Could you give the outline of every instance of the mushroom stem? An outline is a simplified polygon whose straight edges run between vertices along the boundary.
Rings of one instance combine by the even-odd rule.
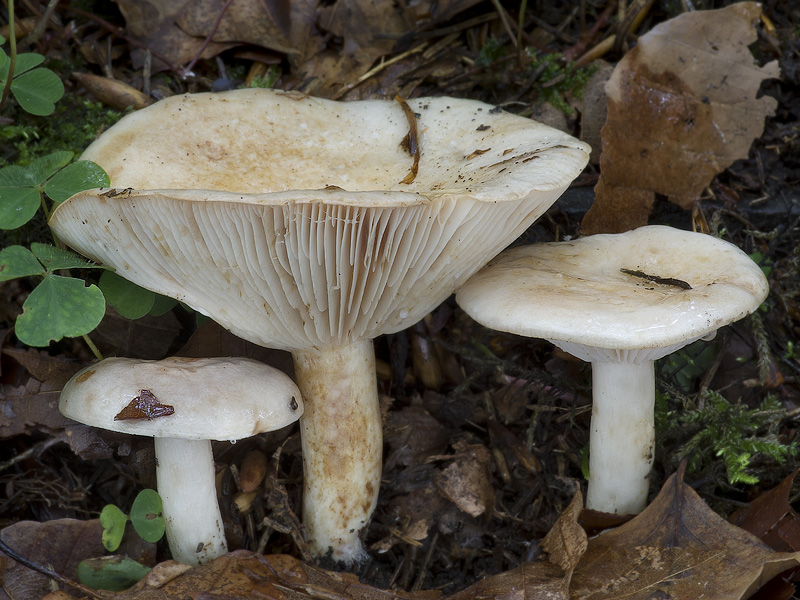
[[[157,487],[163,503],[163,512],[166,528],[166,535],[173,558],[179,562],[196,566],[210,561],[226,553],[227,547],[216,491],[213,455],[210,441],[156,437],[155,442],[155,453],[157,464]]]
[[[593,408],[591,422],[589,476],[587,495],[587,508],[610,513],[635,514],[645,509],[649,488],[649,477],[654,453],[654,411],[655,387],[654,364],[652,360],[645,360],[640,364],[597,361],[592,363]]]
[[[376,505],[382,466],[382,436],[373,345],[371,339],[340,346],[293,351],[297,382],[305,402],[305,411],[300,420],[304,466],[303,520],[312,553],[324,557],[330,549],[332,558],[350,564],[367,557],[358,534],[367,524]]]

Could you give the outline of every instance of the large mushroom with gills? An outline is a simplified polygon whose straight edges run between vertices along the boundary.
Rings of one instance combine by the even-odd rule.
[[[479,323],[496,330],[548,340],[566,352],[591,363],[593,405],[591,418],[587,507],[608,513],[631,514],[641,512],[646,505],[654,446],[655,361],[756,310],[768,295],[768,283],[760,267],[735,245],[709,235],[659,226],[647,226],[619,234],[600,234],[569,241],[521,246],[502,253],[457,291],[456,302]]]
[[[290,350],[306,407],[301,423],[304,466],[304,523],[313,553],[349,562],[365,556],[359,536],[375,507],[380,480],[382,440],[372,340],[379,335],[398,331],[421,319],[472,274],[517,237],[556,200],[587,163],[588,146],[562,132],[476,101],[447,98],[338,102],[271,90],[238,90],[234,92],[175,96],[125,117],[90,146],[82,157],[97,162],[109,173],[114,189],[80,192],[54,210],[50,225],[61,240],[80,252],[116,269],[118,274],[146,288],[178,299],[240,336],[259,345]]]
[[[283,372],[260,362],[245,358],[199,358],[171,357],[160,361],[152,361],[122,358],[109,358],[87,367],[75,374],[65,385],[60,396],[59,409],[65,416],[82,423],[111,431],[153,437],[155,446],[157,487],[162,499],[167,540],[174,560],[192,565],[205,563],[228,552],[217,497],[211,440],[236,440],[281,428],[297,421],[303,413],[302,397],[295,383]]]

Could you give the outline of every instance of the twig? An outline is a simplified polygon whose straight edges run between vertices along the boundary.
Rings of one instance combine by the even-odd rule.
[[[412,593],[420,590],[424,584],[425,579],[428,572],[428,568],[438,541],[438,531],[434,533],[428,549],[424,558],[423,563],[420,567],[417,577],[412,587]]]
[[[28,448],[24,451],[1,463],[0,464],[0,472],[12,466],[17,463],[26,459],[35,453],[42,452],[61,441],[55,437],[50,437],[45,440],[39,442]]]
[[[387,67],[415,53],[420,52],[428,46],[430,42],[425,42],[386,61],[381,60],[379,64],[362,75],[353,82],[343,85],[336,93],[331,96],[331,99],[338,100],[345,94],[362,83]]]
[[[215,22],[211,30],[201,45],[194,57],[186,67],[181,70],[180,74],[183,79],[191,75],[191,71],[211,41],[213,37],[217,32],[223,18],[227,10],[233,2],[235,0],[226,0],[226,1],[219,13]]]
[[[42,36],[46,28],[47,24],[60,0],[50,0],[47,5],[43,14],[32,31],[20,41],[20,46],[26,47],[35,44]]]
[[[518,45],[517,37],[514,33],[505,10],[498,0],[491,0],[491,1],[499,16],[502,24],[512,44],[516,48]]]
[[[58,582],[76,589],[90,597],[100,600],[107,600],[107,596],[101,595],[90,588],[66,578],[58,573],[47,568],[24,557],[11,548],[0,538],[0,551],[1,551],[16,562],[30,569],[57,581]]]

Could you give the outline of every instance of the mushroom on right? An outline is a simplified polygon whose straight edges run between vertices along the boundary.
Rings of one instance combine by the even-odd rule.
[[[636,514],[646,507],[654,448],[654,410],[655,388],[654,361],[694,341],[714,335],[716,330],[755,311],[769,293],[768,282],[759,266],[735,245],[711,236],[663,226],[645,226],[625,233],[594,235],[570,241],[537,244],[505,250],[457,291],[456,302],[475,320],[489,328],[525,336],[541,338],[592,365],[593,410],[591,420],[587,508],[610,513]]]

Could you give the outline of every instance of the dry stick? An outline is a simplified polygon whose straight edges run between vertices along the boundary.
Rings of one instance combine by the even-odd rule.
[[[226,0],[226,1],[219,13],[215,22],[211,30],[205,39],[194,57],[185,68],[181,70],[180,76],[184,78],[189,76],[193,67],[196,64],[216,33],[220,25],[225,13],[234,0]]]
[[[506,32],[515,48],[518,46],[517,37],[514,33],[506,13],[505,9],[501,5],[499,0],[491,0],[491,1],[497,12],[500,18],[502,24]]]
[[[35,44],[43,34],[46,28],[47,24],[60,0],[50,0],[47,5],[43,14],[32,31],[20,41],[20,46],[26,47]]]
[[[429,44],[429,42],[425,42],[386,61],[381,60],[379,64],[368,71],[358,78],[353,82],[343,85],[336,93],[331,96],[331,100],[338,100],[346,93],[389,66],[413,54],[424,50]]]
[[[431,540],[430,545],[426,553],[422,564],[419,569],[417,577],[412,587],[411,591],[414,592],[419,591],[423,585],[428,572],[428,568],[438,541],[438,531],[434,533],[434,534]]]
[[[607,25],[611,18],[614,7],[614,3],[610,3],[603,12],[599,15],[597,19],[590,29],[582,34],[577,42],[563,53],[564,59],[568,62],[576,59],[584,54],[588,46],[597,35],[600,30]]]
[[[1,551],[16,562],[30,569],[46,576],[64,585],[70,586],[91,597],[100,600],[106,600],[107,597],[100,595],[90,588],[69,579],[47,568],[24,557],[11,548],[0,538],[0,551]]]

